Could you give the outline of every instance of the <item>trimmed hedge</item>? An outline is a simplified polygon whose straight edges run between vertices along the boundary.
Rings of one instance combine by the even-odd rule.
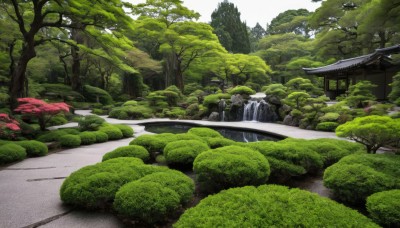
[[[134,130],[130,126],[122,124],[116,124],[112,125],[112,126],[116,127],[121,130],[122,133],[124,138],[128,138],[133,136]]]
[[[206,143],[196,140],[180,140],[178,141],[170,142],[165,146],[163,154],[164,154],[166,161],[168,165],[173,167],[185,169],[186,168],[192,168],[193,162],[197,156],[201,153],[210,149]]]
[[[108,140],[108,135],[104,132],[98,131],[94,131],[93,134],[95,135],[96,139],[96,143],[98,143],[107,142]]]
[[[147,149],[150,153],[158,152],[162,152],[164,148],[168,142],[176,141],[176,135],[171,133],[165,133],[161,134],[145,135],[141,135],[133,140],[128,144],[133,145],[138,145],[142,146]]]
[[[99,128],[99,131],[106,133],[108,136],[108,140],[116,140],[121,139],[123,138],[123,134],[121,130],[119,128],[112,125],[104,125]]]
[[[88,145],[96,143],[96,134],[92,133],[94,132],[84,131],[86,132],[81,132],[79,135],[79,136],[81,139],[81,145]]]
[[[324,185],[332,190],[338,199],[351,204],[355,204],[364,203],[367,197],[377,192],[393,189],[400,188],[400,177],[399,173],[400,157],[395,155],[373,154],[353,154],[345,157],[335,164],[327,168],[324,173]]]
[[[257,151],[247,148],[236,146],[228,146],[207,151],[198,155],[193,164],[193,169],[196,174],[197,179],[205,192],[215,192],[232,187],[251,185],[260,185],[266,183],[270,174],[270,167],[267,159]]]
[[[69,134],[76,135],[80,133],[79,130],[71,128],[69,129],[63,129],[53,130],[45,133],[41,135],[37,138],[38,141],[43,142],[48,142],[59,141],[59,140],[61,136]]]
[[[78,122],[79,129],[82,131],[95,131],[99,129],[99,128],[105,121],[104,119],[96,115],[86,115],[88,116],[81,117]]]
[[[123,186],[119,189],[115,196],[114,209],[120,214],[131,219],[142,221],[146,223],[151,224],[166,220],[167,216],[171,215],[179,208],[180,204],[179,196],[176,192],[169,188],[167,188],[158,183],[150,182],[143,183],[143,182],[134,181]]]
[[[287,187],[274,185],[265,185],[257,187],[249,186],[230,189],[208,197],[200,201],[198,205],[187,210],[173,226],[177,228],[184,227],[379,227],[366,217],[355,210],[346,207],[334,201],[300,189],[288,189]]]
[[[388,190],[390,191],[385,191],[373,194],[367,198],[366,205],[367,209],[370,214],[370,217],[377,223],[383,226],[388,227],[400,227],[400,190]]]
[[[339,123],[335,122],[321,122],[323,123],[318,123],[316,127],[316,130],[323,131],[334,132],[335,130],[339,125]]]
[[[141,105],[137,105],[139,106],[126,106],[113,108],[109,113],[109,117],[111,118],[124,119],[139,119],[148,118],[152,117],[152,109],[147,106]]]
[[[81,139],[79,135],[75,135],[68,134],[61,136],[59,139],[59,141],[62,147],[72,148],[77,147],[81,145]]]
[[[23,147],[24,149],[25,147],[26,152],[29,157],[43,156],[47,155],[48,151],[48,147],[43,143],[38,141],[32,140],[29,140],[25,141],[16,141],[11,143],[13,143]]]
[[[209,128],[201,127],[193,127],[195,128],[191,128],[188,132],[190,134],[196,135],[205,138],[209,138],[207,137],[215,138],[213,137],[223,138],[223,136],[217,131]]]
[[[218,138],[220,137],[215,138],[207,137],[206,140],[211,149],[220,148],[220,147],[229,146],[237,144],[237,142],[226,138]]]
[[[150,158],[149,152],[143,147],[142,146],[134,145],[128,145],[130,146],[125,146],[117,148],[114,150],[105,154],[102,159],[102,161],[104,161],[115,158],[122,157],[133,157],[141,159],[144,162],[149,162]]]
[[[8,144],[7,144],[0,146],[0,164],[5,164],[13,162],[22,160],[26,158],[27,154],[25,148],[24,148],[21,146],[14,144],[10,143]]]

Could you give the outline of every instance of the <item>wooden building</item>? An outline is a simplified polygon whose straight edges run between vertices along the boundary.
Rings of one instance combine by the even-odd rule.
[[[378,86],[372,91],[378,100],[386,100],[391,90],[389,85],[393,80],[393,76],[398,72],[400,72],[400,62],[394,62],[390,56],[391,54],[400,54],[400,45],[396,45],[388,48],[376,49],[375,52],[370,54],[353,58],[341,60],[333,64],[317,68],[303,68],[306,74],[313,75],[324,78],[324,90],[327,96],[334,100],[338,96],[347,92],[350,85],[354,85],[361,80],[368,80]]]

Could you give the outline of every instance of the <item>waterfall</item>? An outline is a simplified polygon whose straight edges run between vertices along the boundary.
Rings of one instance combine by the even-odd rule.
[[[245,104],[244,108],[243,117],[243,121],[252,121],[269,122],[273,122],[277,120],[278,120],[278,116],[273,107],[273,106],[264,100],[256,101],[258,100],[249,100],[247,104]]]
[[[218,105],[218,110],[220,117],[220,119],[222,122],[225,121],[225,113],[226,103],[224,99],[221,99]]]

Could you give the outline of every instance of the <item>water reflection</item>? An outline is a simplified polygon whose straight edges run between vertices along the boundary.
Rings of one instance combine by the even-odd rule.
[[[226,138],[239,142],[245,142],[268,141],[277,141],[283,139],[278,137],[264,133],[260,133],[247,130],[222,127],[208,127],[217,131]],[[176,133],[174,134],[182,133],[186,133],[190,128],[195,127],[200,127],[195,125],[175,123],[150,123],[146,124],[142,124],[145,126],[145,130],[149,132],[160,134],[161,133]]]

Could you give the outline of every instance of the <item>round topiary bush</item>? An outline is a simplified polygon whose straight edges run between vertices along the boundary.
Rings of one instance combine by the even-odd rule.
[[[205,192],[216,192],[222,189],[233,187],[249,185],[259,185],[267,182],[270,172],[270,167],[267,159],[257,151],[247,148],[236,146],[228,146],[207,151],[198,155],[193,164],[193,169],[196,174],[197,179]]]
[[[211,149],[219,148],[220,147],[229,146],[237,144],[237,142],[226,138],[222,138],[216,137],[218,138],[214,138],[208,137],[210,138],[206,138],[206,140]]]
[[[160,184],[165,187],[169,188],[175,191],[180,196],[180,201],[183,205],[189,202],[193,198],[193,194],[195,189],[194,181],[186,175],[181,172],[173,170],[169,170],[164,172],[159,172],[150,174],[138,180],[138,182],[152,182]]]
[[[188,133],[193,134],[198,136],[207,138],[208,137],[214,138],[215,137],[223,138],[223,137],[219,132],[209,128],[199,127],[194,127],[196,128],[191,128],[188,132]]]
[[[81,144],[83,145],[87,145],[94,144],[96,141],[96,135],[92,132],[87,131],[85,132],[81,132],[79,135],[79,136],[81,139]]]
[[[73,147],[77,147],[81,145],[81,139],[79,135],[75,135],[68,134],[61,136],[59,139],[59,141],[62,147],[73,148]]]
[[[233,88],[229,91],[229,94],[233,95],[235,94],[248,95],[252,95],[256,93],[257,92],[252,89],[246,86],[237,86]]]
[[[135,181],[122,186],[115,195],[114,208],[120,215],[149,224],[153,224],[162,221],[166,220],[166,218],[178,209],[180,205],[179,195],[173,190],[158,183],[150,182],[141,182]]]
[[[381,225],[385,227],[400,227],[400,190],[392,190],[380,192],[373,194],[367,198],[366,205],[367,209],[370,214],[370,217],[376,222]]]
[[[99,131],[106,133],[108,136],[108,140],[116,140],[121,139],[123,138],[123,134],[121,130],[118,128],[114,126],[110,125],[106,125],[99,128]]]
[[[104,162],[82,168],[72,173],[63,183],[60,190],[60,195],[63,202],[75,206],[92,209],[99,208],[104,208],[110,206],[114,200],[115,194],[122,185],[132,181],[137,180],[146,175],[156,172],[162,172],[166,170],[165,168],[143,164],[142,160],[130,157],[130,158],[125,157],[123,158],[117,158],[108,160]]]
[[[322,123],[318,123],[316,127],[316,130],[323,131],[334,132],[335,130],[339,125],[339,123],[335,122],[320,122]]]
[[[162,133],[164,134],[145,135],[141,135],[130,142],[130,145],[138,145],[142,146],[147,149],[150,153],[158,152],[162,152],[167,143],[176,140],[176,135],[171,133]]]
[[[196,140],[180,140],[178,141],[170,142],[165,146],[163,154],[164,154],[166,160],[168,165],[172,167],[175,167],[179,169],[192,168],[193,162],[197,156],[201,153],[210,149],[206,143]]]
[[[18,161],[25,159],[27,154],[25,149],[21,146],[14,144],[11,143],[7,144],[0,146],[0,164],[5,164],[13,162]]]
[[[50,126],[54,126],[63,125],[69,122],[68,121],[63,115],[57,115],[53,117],[49,120],[48,125]]]
[[[32,140],[28,140],[26,141],[20,141],[12,142],[24,148],[25,148],[27,155],[31,157],[42,156],[43,156],[47,155],[48,151],[48,147],[43,143],[38,141]]]
[[[95,131],[99,129],[99,128],[105,121],[104,119],[96,115],[88,115],[79,119],[78,124],[79,127],[81,131]]]
[[[116,124],[112,126],[116,127],[121,130],[122,133],[124,138],[128,138],[133,136],[134,131],[131,126],[120,124]]]
[[[122,157],[133,157],[141,159],[144,162],[149,162],[150,160],[150,155],[149,153],[144,147],[136,145],[128,145],[130,146],[125,146],[117,148],[114,150],[105,154],[102,159],[102,161],[104,161],[115,158]]]
[[[128,100],[130,101],[126,101],[122,106],[137,106],[138,104],[138,102],[134,100]]]
[[[327,168],[324,173],[324,185],[332,190],[337,198],[345,202],[352,204],[361,204],[365,202],[366,198],[374,193],[391,189],[400,188],[400,181],[398,168],[400,165],[400,157],[395,155],[371,154],[355,154],[344,157],[337,163]]]
[[[94,131],[93,134],[95,135],[96,139],[96,143],[98,143],[107,142],[108,140],[108,135],[104,132],[98,131]]]
[[[178,228],[183,227],[379,227],[366,217],[355,210],[346,207],[334,201],[306,191],[298,189],[288,189],[287,187],[274,185],[264,185],[258,187],[248,186],[240,188],[229,189],[208,197],[200,201],[198,205],[185,211],[174,227]]]

